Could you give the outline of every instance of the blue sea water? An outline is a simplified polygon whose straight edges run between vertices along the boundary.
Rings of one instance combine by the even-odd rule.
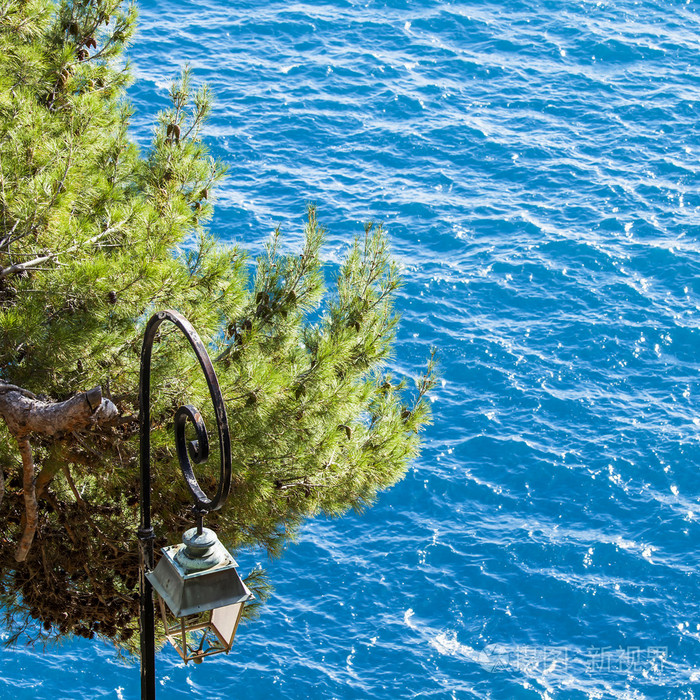
[[[398,304],[403,317],[393,367],[409,377],[419,374],[432,345],[439,350],[441,380],[433,396],[434,424],[426,433],[426,449],[404,479],[364,514],[310,522],[280,561],[264,562],[277,589],[260,620],[242,627],[231,656],[186,668],[171,649],[157,656],[161,698],[332,700],[415,698],[466,699],[700,698],[700,380],[700,21],[696,2],[671,0],[485,0],[470,2],[335,0],[324,2],[140,0],[141,29],[131,49],[135,139],[146,142],[171,80],[189,61],[196,81],[209,82],[218,99],[205,137],[213,152],[231,165],[218,196],[212,230],[255,253],[279,223],[291,248],[300,241],[306,202],[315,202],[329,233],[327,259],[334,266],[367,219],[384,222],[406,279]],[[0,698],[138,698],[139,672],[102,643],[77,640],[45,653],[23,648],[0,652]],[[243,552],[238,559],[245,574],[261,557]]]

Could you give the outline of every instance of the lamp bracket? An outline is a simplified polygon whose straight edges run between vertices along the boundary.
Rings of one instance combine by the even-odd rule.
[[[140,385],[139,397],[140,403],[142,485],[142,505],[147,512],[141,526],[149,527],[150,523],[150,405],[150,375],[152,351],[159,326],[167,321],[176,326],[188,341],[205,376],[216,419],[216,425],[219,441],[220,463],[220,476],[217,491],[211,499],[199,486],[192,464],[203,464],[209,456],[209,439],[201,413],[197,408],[189,404],[179,407],[175,414],[174,425],[177,452],[181,470],[194,501],[194,506],[199,519],[205,514],[221,508],[230,490],[231,480],[231,457],[230,436],[224,401],[211,360],[201,339],[189,321],[175,310],[165,310],[152,315],[146,326],[141,354]],[[184,433],[188,422],[194,427],[197,438],[188,442]]]

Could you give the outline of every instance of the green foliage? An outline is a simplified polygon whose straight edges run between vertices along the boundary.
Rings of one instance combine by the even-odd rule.
[[[121,55],[134,29],[135,11],[117,0],[0,0],[0,379],[59,401],[99,383],[123,416],[118,426],[32,440],[38,469],[53,478],[42,499],[40,531],[26,563],[15,568],[11,555],[20,531],[22,512],[20,463],[10,434],[2,427],[0,464],[8,483],[0,515],[9,524],[0,550],[2,599],[11,617],[27,613],[45,623],[46,633],[100,634],[128,647],[133,636],[137,560],[133,524],[138,520],[137,395],[140,344],[145,323],[153,310],[176,308],[190,320],[210,349],[225,397],[233,441],[233,490],[225,508],[209,520],[229,547],[261,546],[277,556],[306,517],[338,514],[370,504],[379,492],[400,478],[420,447],[418,432],[430,417],[425,395],[433,383],[432,363],[409,401],[401,384],[385,374],[397,321],[392,305],[399,281],[381,226],[370,225],[355,240],[330,292],[324,288],[322,253],[324,232],[310,208],[301,251],[284,251],[280,230],[273,232],[264,255],[252,265],[240,249],[220,246],[203,225],[211,217],[212,199],[226,168],[208,154],[200,135],[212,101],[207,88],[193,90],[188,69],[171,88],[171,107],[159,116],[149,149],[144,154],[127,138],[131,110],[123,94],[130,77]],[[206,385],[194,358],[174,329],[164,328],[153,353],[153,404],[154,518],[162,543],[176,539],[189,522],[188,495],[178,471],[170,425],[175,409],[184,402],[197,405],[213,428]],[[215,487],[217,466],[202,466],[197,473],[204,490]],[[257,571],[250,582],[264,599],[267,582]]]

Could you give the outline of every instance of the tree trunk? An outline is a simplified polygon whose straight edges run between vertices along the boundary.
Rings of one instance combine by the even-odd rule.
[[[16,562],[24,561],[34,538],[38,523],[38,511],[35,468],[29,436],[32,432],[47,436],[109,423],[119,417],[118,410],[112,402],[102,397],[100,386],[76,395],[65,401],[55,403],[39,400],[34,394],[14,385],[0,382],[0,415],[17,441],[23,464],[23,491],[25,506],[25,523],[23,532],[15,554]],[[4,480],[0,475],[0,502],[4,493]],[[48,485],[41,483],[42,490]]]

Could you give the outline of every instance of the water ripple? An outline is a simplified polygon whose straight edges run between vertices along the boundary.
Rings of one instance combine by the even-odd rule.
[[[281,561],[268,564],[278,592],[259,622],[244,627],[232,657],[201,669],[184,668],[171,653],[160,653],[161,688],[173,697],[230,698],[232,683],[248,698],[693,698],[698,696],[698,556],[700,421],[696,416],[700,336],[699,149],[700,26],[695,5],[678,1],[468,2],[345,0],[300,3],[141,0],[142,29],[130,53],[138,80],[131,93],[137,111],[133,136],[146,143],[155,112],[166,105],[168,83],[186,60],[218,97],[206,137],[214,152],[231,165],[212,227],[224,238],[256,251],[277,223],[298,243],[305,202],[315,201],[330,231],[328,257],[333,265],[366,219],[384,221],[407,279],[398,301],[403,316],[394,370],[413,376],[433,344],[439,349],[442,380],[434,395],[435,420],[422,459],[365,515],[311,523]],[[2,685],[17,698],[94,696],[137,698],[137,669],[120,667],[109,650],[77,642],[41,658],[23,651],[3,658]],[[255,554],[240,554],[244,567],[257,564]],[[64,690],[66,667],[75,691]]]

